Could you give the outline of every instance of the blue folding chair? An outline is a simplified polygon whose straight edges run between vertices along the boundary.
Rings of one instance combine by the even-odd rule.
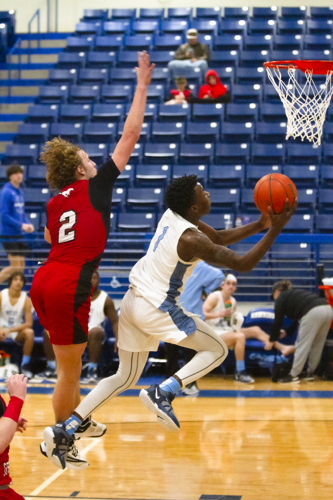
[[[48,83],[52,85],[71,84],[76,83],[77,76],[77,72],[76,69],[51,69],[50,71],[49,69],[49,74]]]
[[[137,20],[139,21],[134,21],[132,25],[132,30],[134,34],[140,34],[138,33],[147,34],[153,34],[158,33],[160,26],[160,21],[158,20]]]
[[[136,143],[134,149],[131,154],[129,161],[130,164],[138,164],[136,163],[142,162],[143,149],[142,144],[138,143]],[[109,146],[109,157],[112,157],[117,145],[117,143],[110,143]]]
[[[238,52],[234,50],[230,51],[217,51],[213,50],[210,55],[210,64],[212,68],[223,67],[223,68],[228,67],[236,67],[238,66],[239,58],[239,54]]]
[[[83,123],[52,123],[50,126],[50,139],[52,139],[59,136],[63,139],[68,141],[77,143],[80,142],[83,129]]]
[[[263,86],[265,79],[265,71],[263,67],[252,68],[250,67],[245,68],[243,67],[237,67],[236,70],[236,83],[238,84],[245,85],[243,84],[250,85],[259,84]]]
[[[147,91],[147,103],[161,103],[164,101],[165,93],[165,88],[163,84],[155,84],[151,83],[148,88]]]
[[[113,190],[112,203],[112,213],[115,209],[118,213],[120,211],[124,211],[126,200],[127,190],[122,187],[117,187]],[[112,156],[111,152],[109,156]]]
[[[185,130],[185,126],[184,122],[154,122],[152,125],[151,138],[152,142],[165,143],[169,143],[174,142],[179,143],[184,137]]]
[[[246,35],[244,38],[244,45],[243,45],[245,50],[256,50],[254,51],[263,50],[268,50],[268,51],[272,49],[273,38],[275,37],[271,36],[273,35],[267,34],[260,35]]]
[[[223,213],[230,213],[235,214],[239,207],[240,197],[240,193],[239,189],[233,188],[228,189],[210,189],[211,211],[212,213],[216,212]]]
[[[15,137],[15,143],[25,144],[42,143],[46,142],[49,132],[49,123],[38,123],[34,124],[30,123],[24,123],[19,125],[17,133]]]
[[[123,84],[132,85],[136,80],[136,73],[134,68],[115,68],[110,70],[110,82],[113,84]]]
[[[248,22],[248,33],[251,35],[274,35],[276,30],[276,20],[272,19],[266,20],[268,19],[256,19]]]
[[[214,153],[214,144],[210,143],[200,144],[191,144],[183,143],[180,145],[179,158],[179,162],[185,164],[191,164],[195,163],[195,164],[199,162],[204,164],[208,163],[208,164],[212,162],[213,157]]]
[[[332,34],[332,21],[331,19],[329,20],[308,20],[307,23],[307,33],[313,35],[321,35]]]
[[[117,67],[122,68],[130,68],[132,69],[137,63],[137,53],[133,51],[127,51],[123,50],[118,53]]]
[[[286,148],[283,143],[273,144],[267,144],[253,143],[252,148],[251,160],[252,164],[274,164],[281,165],[285,163]]]
[[[148,103],[145,108],[144,115],[144,121],[146,122],[150,122],[155,120],[157,116],[158,108],[159,110],[159,105],[155,103]],[[131,103],[127,103],[125,107],[125,111],[126,115],[127,116],[131,107]]]
[[[142,233],[150,232],[154,232],[156,227],[156,217],[155,213],[148,212],[146,213],[123,213],[119,214],[117,227],[118,231],[123,232],[144,232]]]
[[[65,52],[60,52],[58,55],[58,60],[57,67],[60,68],[78,69],[84,66],[86,61],[86,53],[84,52],[75,53]]]
[[[79,84],[82,85],[97,85],[105,83],[107,83],[108,77],[108,71],[106,68],[100,69],[88,69],[84,68],[79,70],[78,79]]]
[[[229,51],[234,50],[238,51],[242,49],[243,41],[242,36],[240,35],[229,35],[225,34],[223,35],[218,35],[214,37],[213,48],[216,51]]]
[[[220,126],[219,122],[188,122],[186,127],[186,131],[185,138],[188,143],[213,143],[217,142],[220,132]]]
[[[196,10],[196,19],[207,19],[211,20],[212,19],[219,20],[221,16],[221,9],[222,8],[218,7],[199,8],[199,6]]]
[[[82,20],[83,22],[96,21],[103,21],[107,19],[108,15],[108,9],[84,9],[84,14]]]
[[[271,143],[275,144],[280,143],[285,141],[286,131],[286,122],[274,123],[257,122],[256,127],[256,141],[259,143]]]
[[[315,274],[311,245],[306,243],[289,243],[288,245],[279,243],[274,243],[271,248],[270,254],[271,258],[272,274],[280,280],[289,279],[295,288],[300,287],[310,287]],[[285,227],[283,232],[287,232],[287,226],[291,227],[293,225],[292,221],[296,219],[302,224],[301,220],[298,215],[293,215]]]
[[[88,121],[90,119],[91,111],[91,106],[88,104],[71,104],[69,105],[61,105],[59,112],[59,122],[70,123],[75,123]]]
[[[47,187],[46,174],[46,166],[44,165],[40,165],[36,164],[38,165],[30,165],[28,166],[28,170],[26,178],[26,183],[31,187]]]
[[[138,142],[141,143],[147,142],[150,138],[150,134],[151,124],[149,123],[144,122],[142,125]],[[124,122],[120,122],[118,123],[117,140],[121,138],[123,131],[125,123]]]
[[[187,165],[175,165],[173,168],[173,172],[172,177],[173,179],[181,177],[185,175],[197,175],[198,181],[199,182],[204,186],[207,184],[208,166],[203,164],[204,165],[198,165],[196,162],[195,164]]]
[[[307,18],[307,11],[306,7],[302,6],[303,7],[281,7],[281,19],[286,20],[297,20],[301,19],[306,20]]]
[[[211,165],[209,171],[208,181],[208,185],[212,187],[233,188],[241,188],[243,184],[244,180],[245,165],[229,165],[225,166],[221,165]]]
[[[178,34],[179,35],[169,34],[164,34],[162,35],[156,35],[155,37],[154,46],[154,50],[157,51],[176,51],[179,46],[183,43],[183,36]]]
[[[300,35],[275,35],[274,39],[273,46],[275,50],[302,50],[303,46],[303,37]]]
[[[256,20],[257,19],[265,19],[270,20],[268,19],[276,20],[278,15],[278,8],[274,6],[272,7],[253,7],[252,10],[252,19]]]
[[[200,122],[219,122],[223,121],[225,106],[221,103],[215,103],[217,104],[209,103],[205,104],[197,103],[192,105],[192,117],[193,121]]]
[[[265,50],[260,51],[248,50],[242,50],[239,54],[239,65],[243,67],[262,67],[262,65],[270,59],[269,55],[269,51]]]
[[[280,123],[286,121],[286,116],[284,108],[282,102],[274,104],[268,103],[262,103],[260,109],[260,114],[261,120],[267,123],[272,122]]]
[[[248,7],[225,7],[224,10],[224,19],[242,19],[248,21],[250,13]]]
[[[139,13],[139,19],[162,19],[164,16],[164,8],[140,8]]]
[[[227,165],[244,164],[248,163],[250,154],[250,145],[245,143],[239,144],[225,144],[217,143],[216,146],[214,164]]]
[[[258,181],[260,179],[266,175],[276,173],[282,173],[282,167],[279,165],[247,165],[246,174],[246,184],[248,188],[252,187],[253,188]]]
[[[111,19],[114,20],[131,20],[135,19],[136,15],[136,8],[124,8],[126,9],[118,8],[113,8],[111,11]]]
[[[150,52],[152,48],[153,44],[153,36],[151,35],[144,34],[141,34],[137,35],[126,35],[124,38],[123,42],[124,50],[136,51],[141,51],[145,50]]]
[[[182,39],[184,36],[189,27],[189,21],[180,19],[181,20],[171,19],[173,20],[167,19],[165,19],[161,21],[161,32],[164,36],[168,35],[170,36],[174,36],[178,35]],[[182,42],[179,42],[177,48],[181,43]]]
[[[156,51],[151,53],[150,58],[151,62],[155,64],[156,66],[160,67],[164,67],[172,60],[173,60],[175,53],[174,51]],[[182,75],[183,75],[183,70],[180,70]]]
[[[333,213],[333,189],[327,189],[323,188],[325,189],[319,189],[318,194],[318,209],[319,213]]]
[[[96,21],[86,22],[82,22],[76,23],[75,28],[75,34],[76,34],[80,36],[86,36],[93,35],[91,36],[100,35],[102,27],[102,23],[100,21]]]
[[[332,143],[333,141],[333,123],[326,121],[325,120],[323,134],[324,141],[328,143]],[[329,111],[333,111],[331,107],[331,110]]]
[[[87,53],[87,58],[86,67],[88,68],[103,69],[107,69],[114,66],[116,62],[116,53],[112,51],[110,52],[91,52]]]
[[[155,187],[157,188],[129,188],[127,194],[126,204],[128,209],[135,211],[144,211],[146,212],[150,210],[163,210],[164,189]]]
[[[66,85],[57,86],[51,85],[40,86],[37,99],[38,103],[45,104],[60,104],[66,102],[68,97],[68,86]]]
[[[333,16],[331,7],[310,7],[310,19],[313,20],[332,20]]]
[[[111,104],[120,104],[129,102],[132,98],[132,87],[129,85],[102,85],[101,90],[101,102]]]
[[[226,111],[226,115],[225,117],[227,121],[238,122],[253,122],[257,121],[258,115],[258,104],[254,103],[246,104],[232,103],[227,105]]]
[[[85,143],[87,142],[79,144],[80,148],[85,151],[88,155],[90,159],[98,165],[102,164],[107,160],[108,156],[108,144],[100,143],[101,144],[93,143]]]
[[[46,105],[40,105],[34,104],[36,105],[29,106],[26,121],[30,123],[47,123],[52,122],[57,120],[59,111],[59,105],[53,105],[50,106]]]
[[[135,181],[135,185],[145,187],[166,187],[170,180],[172,171],[171,165],[154,164],[150,165],[144,164],[138,164],[136,168]]]
[[[143,156],[145,163],[154,164],[174,164],[178,156],[178,148],[179,146],[175,143],[169,143],[171,144],[163,143],[155,143],[151,144],[147,143],[144,148],[144,154]]]
[[[276,33],[279,35],[302,35],[306,32],[305,31],[306,24],[304,20],[279,20],[277,23]]]
[[[66,43],[67,41],[66,50],[68,52],[86,52],[92,49],[93,47],[94,42],[93,37],[89,36],[88,37],[78,36],[69,36],[71,37],[67,37]]]
[[[36,187],[34,188],[23,188],[24,197],[25,203],[26,208],[30,211],[34,210],[39,211],[45,210],[47,204],[51,197],[50,189],[43,187]]]
[[[280,104],[281,102],[280,97],[276,90],[271,83],[270,83],[263,85],[263,102],[265,103],[276,104]],[[285,60],[291,60],[289,59],[291,58],[287,59]],[[278,59],[274,59],[272,60],[276,60]],[[285,83],[287,83],[286,80]]]
[[[303,43],[304,49],[309,50],[330,50],[332,45],[332,40],[331,35],[306,35],[305,34]]]
[[[253,194],[253,189],[243,188],[241,191],[241,200],[240,209],[242,213],[249,213],[258,212],[258,210],[255,204]]]
[[[271,61],[272,60],[276,61],[295,60],[299,60],[301,59],[302,51],[298,49],[293,49],[291,50],[272,50],[270,54]],[[286,83],[288,83],[289,76],[287,72],[283,72],[282,76],[281,74],[281,79]],[[298,80],[298,76],[296,76],[297,81]],[[268,83],[268,78],[266,80]]]
[[[217,230],[221,230],[233,227],[234,225],[234,221],[235,217],[233,213],[224,213],[224,214],[211,213],[202,217],[200,220],[206,224]]]
[[[96,143],[103,144],[116,141],[116,136],[117,126],[115,123],[95,122],[89,123],[84,123],[83,136],[83,142],[90,143]]]
[[[116,21],[108,21],[103,23],[103,30],[104,34],[109,35],[120,35],[129,34],[130,30],[131,22],[128,20],[118,20]]]
[[[247,32],[247,25],[246,21],[242,20],[235,21],[226,19],[222,19],[219,23],[219,34],[238,35],[244,36]]]
[[[98,101],[100,93],[100,89],[99,85],[71,85],[68,99],[69,103],[74,104],[91,104]]]
[[[298,204],[297,211],[298,213],[315,214],[316,210],[317,198],[318,192],[317,194],[317,189],[312,188],[304,189],[299,189],[298,187],[297,192]]]
[[[167,18],[170,19],[177,19],[188,20],[188,21],[192,19],[193,11],[194,10],[190,7],[183,7],[179,8],[168,8],[167,14]]]
[[[5,155],[3,159],[3,164],[17,163],[22,164],[37,163],[39,150],[38,144],[32,144],[28,145],[24,144],[10,144],[6,146]]]
[[[254,138],[255,124],[251,122],[241,123],[228,122],[224,122],[222,127],[221,140],[224,143],[251,143]]]
[[[213,36],[218,34],[218,20],[212,19],[208,20],[200,19],[195,19],[190,22],[190,28],[195,29],[201,34],[204,34]]]
[[[316,224],[315,222],[316,228],[316,232],[326,233],[332,233],[333,231],[333,218],[331,214],[318,214],[316,217]]]
[[[315,165],[285,165],[283,169],[283,173],[293,180],[298,189],[301,188],[317,188],[319,183],[319,167]]]
[[[94,51],[119,51],[123,46],[123,35],[112,35],[108,36],[104,35],[102,36],[98,36],[95,38],[95,42]]]
[[[323,147],[323,163],[326,164],[332,164],[333,162],[333,145],[331,144],[324,144]]]
[[[322,165],[320,171],[321,187],[323,188],[327,187],[332,188],[333,186],[333,170],[331,166]]]
[[[170,79],[170,76],[168,68],[163,68],[155,67],[152,73],[151,78],[151,82],[154,84],[162,84],[166,85]]]
[[[263,86],[259,84],[246,85],[234,84],[232,91],[232,98],[234,103],[256,103],[260,104],[262,99],[262,90]]]
[[[122,186],[126,188],[133,186],[135,171],[135,165],[129,164],[127,164],[124,169],[118,177],[117,180],[117,186]]]
[[[187,121],[190,114],[191,109],[188,104],[179,105],[175,106],[163,104],[159,105],[158,120],[161,121],[171,121],[176,122],[183,121]]]
[[[316,164],[321,164],[321,158],[322,150],[321,146],[301,143],[303,144],[288,143],[287,148],[287,154],[288,162],[292,164],[299,164],[303,165]]]

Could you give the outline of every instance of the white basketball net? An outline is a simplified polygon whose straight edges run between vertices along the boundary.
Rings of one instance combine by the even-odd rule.
[[[331,100],[333,89],[331,78],[333,71],[328,71],[326,77],[326,82],[318,88],[312,78],[312,70],[305,70],[306,82],[301,85],[297,82],[295,68],[291,67],[288,68],[288,83],[283,82],[279,67],[272,68],[266,67],[269,78],[279,95],[283,104],[287,118],[287,128],[286,139],[300,137],[302,141],[306,139],[314,144],[320,145],[323,128],[326,112]]]

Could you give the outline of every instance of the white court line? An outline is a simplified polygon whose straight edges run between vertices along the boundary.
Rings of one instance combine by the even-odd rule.
[[[32,492],[28,495],[31,496],[36,496],[48,486],[55,480],[63,473],[69,469],[65,468],[67,469],[59,470],[46,480],[38,487]],[[95,440],[82,450],[80,450],[80,454],[84,455],[94,447],[102,440],[100,439],[93,439]]]

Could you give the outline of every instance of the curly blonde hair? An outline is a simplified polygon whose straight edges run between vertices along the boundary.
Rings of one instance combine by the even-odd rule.
[[[51,190],[58,192],[68,185],[76,181],[75,173],[78,167],[81,163],[81,159],[78,152],[82,149],[76,145],[62,139],[58,137],[46,143],[40,156],[40,160],[46,165],[46,179]]]

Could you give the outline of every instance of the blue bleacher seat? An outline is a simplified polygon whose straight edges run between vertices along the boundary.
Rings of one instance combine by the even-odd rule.
[[[98,165],[100,165],[106,161],[108,156],[108,146],[107,144],[99,143],[101,144],[93,143],[82,143],[78,145],[80,146],[80,148],[86,152],[91,160],[95,162]]]
[[[228,189],[210,189],[211,208],[212,212],[229,213],[235,213],[239,207],[240,195],[240,190],[235,188]]]
[[[329,50],[303,50],[302,54],[302,58],[305,60],[324,60],[328,61],[331,60],[332,52]],[[323,77],[323,81],[324,83],[324,79]]]
[[[331,166],[322,165],[320,171],[321,183],[321,187],[323,188],[328,187],[332,188],[333,186],[333,170]]]
[[[103,32],[108,35],[118,35],[129,34],[131,24],[129,20],[119,20],[117,21],[108,21],[103,23]]]
[[[312,252],[311,245],[306,243],[290,243],[287,245],[279,243],[274,243],[271,248],[270,255],[271,253],[272,264],[274,275],[278,277],[278,279],[287,279],[292,281],[294,287],[309,286],[311,277],[313,276],[314,272],[312,265]],[[291,223],[294,218],[298,219],[299,216],[294,215],[287,225]]]
[[[184,39],[182,35],[164,34],[166,35],[159,35],[155,36],[154,46],[154,50],[169,51],[176,51],[178,47],[182,44]]]
[[[260,112],[261,120],[265,122],[276,122],[280,123],[286,121],[286,116],[284,108],[282,103],[280,102],[275,104],[267,103],[262,103],[261,105]]]
[[[52,139],[59,136],[63,139],[73,142],[78,142],[80,141],[83,128],[83,123],[52,123],[50,127],[50,139]]]
[[[172,142],[180,142],[184,138],[185,126],[184,122],[153,122],[152,127],[151,136],[152,142],[160,142],[158,143],[165,142],[169,143]]]
[[[239,65],[243,67],[262,67],[262,65],[270,59],[269,55],[269,51],[265,50],[260,51],[248,50],[242,50],[239,54]]]
[[[247,84],[249,85],[234,84],[232,90],[232,99],[234,103],[261,103],[262,97],[262,85],[258,84]]]
[[[222,128],[221,141],[225,143],[251,143],[254,138],[255,125],[251,122],[241,123],[228,122],[224,122]]]
[[[80,36],[71,36],[67,38],[66,52],[73,52],[77,53],[82,52],[86,52],[92,49],[93,45],[94,42],[93,37],[89,36],[88,37]]]
[[[137,64],[137,53],[133,51],[123,50],[118,53],[117,67],[122,68],[134,68]]]
[[[224,10],[224,18],[227,19],[243,19],[247,21],[249,18],[249,7],[225,7]]]
[[[125,103],[129,102],[132,98],[132,87],[129,85],[102,85],[101,90],[101,102],[111,104],[118,104]]]
[[[209,166],[205,165],[191,164],[193,165],[175,165],[173,168],[173,172],[172,177],[173,179],[184,176],[185,175],[197,175],[198,179],[198,183],[199,181],[205,187],[207,183],[208,167]]]
[[[144,150],[144,157],[145,163],[156,164],[166,164],[175,163],[178,156],[178,145],[175,143],[165,144],[161,143],[151,143],[153,144],[146,143]]]
[[[116,53],[112,51],[110,52],[91,52],[87,53],[87,58],[86,67],[89,68],[94,68],[107,69],[110,67],[114,66],[114,65],[116,61]]]
[[[325,189],[319,189],[318,194],[318,207],[319,213],[332,213],[333,211],[333,189],[327,189],[323,188]]]
[[[68,97],[68,93],[69,87],[66,85],[61,85],[57,86],[53,85],[44,85],[39,88],[38,98],[37,99],[39,103],[44,104],[60,104],[66,102]]]
[[[301,143],[303,144],[288,143],[287,152],[288,162],[292,164],[299,164],[303,165],[316,164],[321,164],[321,156],[322,150],[321,146],[311,144],[307,144]]]
[[[135,19],[136,15],[136,8],[124,8],[126,9],[120,8],[113,8],[111,12],[111,19],[114,20],[121,20],[128,19],[126,20]]]
[[[159,20],[138,20],[133,22],[132,26],[132,30],[134,34],[144,33],[147,34],[153,34],[159,32],[160,22]]]
[[[192,143],[201,143],[216,142],[218,139],[220,131],[220,126],[219,122],[208,122],[204,123],[196,122],[188,122],[186,127],[186,131],[185,138],[187,142]]]
[[[19,125],[16,138],[15,136],[15,142],[23,144],[42,143],[46,142],[49,132],[49,123],[42,123],[34,124],[28,123],[24,123]]]
[[[182,40],[184,36],[189,27],[189,22],[186,20],[181,20],[183,19],[178,20],[174,19],[165,19],[161,21],[161,33],[165,36],[170,36],[172,35],[173,37],[177,35],[181,37]],[[179,46],[182,42],[178,39],[178,46],[174,48],[178,48]]]
[[[301,60],[302,50],[293,49],[291,50],[272,50],[270,54],[270,59],[273,60],[277,61],[296,60]],[[286,84],[289,77],[289,76],[287,72],[282,72],[281,77],[282,75],[282,79]]]
[[[233,227],[234,223],[234,214],[232,213],[227,213],[221,214],[211,213],[202,217],[200,220],[205,223],[217,230],[220,230]]]
[[[143,149],[142,144],[138,143],[136,143],[134,149],[130,157],[129,162],[131,164],[137,164],[138,162],[142,162]],[[114,151],[117,145],[117,143],[110,143],[109,146],[109,156],[112,157]]]
[[[37,163],[39,149],[37,144],[32,144],[28,145],[24,144],[10,144],[6,146],[5,154],[5,158],[3,160],[4,164],[17,163],[21,164],[32,163]]]
[[[116,210],[119,211],[124,211],[126,199],[127,191],[125,188],[120,186],[115,188],[113,191],[112,202],[112,211]]]
[[[316,228],[317,232],[327,232],[332,233],[333,231],[333,219],[332,214],[318,214],[316,217]]]
[[[273,36],[268,34],[267,35],[263,34],[265,35],[246,35],[244,38],[244,44],[243,46],[245,50],[272,50]]]
[[[35,104],[36,105],[29,106],[28,110],[27,121],[31,123],[35,122],[36,123],[43,123],[56,121],[58,116],[59,110],[59,105],[44,105],[46,104],[41,105]]]
[[[237,67],[238,65],[239,59],[239,55],[238,51],[234,50],[230,51],[219,51],[213,50],[210,55],[210,66],[215,69],[215,68],[220,67]]]
[[[277,19],[278,12],[278,8],[274,6],[272,7],[253,7],[252,10],[252,18],[255,19]]]
[[[245,84],[249,85],[258,84],[263,85],[266,76],[265,71],[263,67],[260,66],[256,68],[246,67],[247,68],[241,67],[236,68],[236,83],[244,85]]]
[[[218,21],[213,19],[214,20],[195,19],[190,22],[190,28],[195,29],[201,34],[208,34],[212,36],[218,34]]]
[[[332,164],[333,162],[333,144],[324,144],[323,147],[323,163],[328,164]]]
[[[319,35],[332,34],[332,19],[328,20],[308,20],[307,23],[307,33],[313,35]]]
[[[232,188],[241,188],[243,184],[244,179],[245,165],[229,165],[225,166],[221,165],[211,165],[209,171],[208,184],[212,187],[217,187],[219,186],[223,188],[229,187]]]
[[[165,86],[170,79],[170,76],[168,68],[163,68],[155,67],[152,73],[151,80],[153,84],[163,83]]]
[[[196,18],[199,19],[214,19],[219,20],[221,16],[221,8],[219,7],[198,7],[196,10]]]
[[[219,23],[219,33],[221,34],[238,35],[245,35],[247,31],[247,25],[246,21],[242,20],[235,21],[233,20],[222,19]]]
[[[303,47],[303,37],[300,35],[275,35],[273,43],[273,46],[275,50],[295,50],[293,49],[301,50]]]
[[[162,19],[164,16],[164,8],[140,8],[138,19]]]
[[[204,122],[223,121],[224,109],[224,105],[221,103],[212,104],[212,103],[203,104],[199,103],[194,103],[192,109],[192,117],[193,121]]]
[[[181,121],[186,121],[190,113],[191,109],[188,104],[178,105],[171,105],[161,104],[159,107],[158,117],[159,121],[172,121],[176,122]]]
[[[332,39],[331,35],[325,35],[306,35],[305,34],[303,43],[304,49],[311,50],[330,50],[332,45]]]
[[[245,143],[237,144],[225,144],[217,143],[216,146],[215,158],[214,162],[217,164],[227,164],[231,165],[240,164],[244,164],[248,163],[249,159],[250,151],[250,145]]]
[[[232,103],[227,105],[226,112],[226,117],[225,117],[227,121],[240,122],[252,122],[257,120],[258,116],[258,106],[256,103],[244,104],[236,103]]]
[[[157,188],[143,188],[139,189],[135,188],[129,188],[127,194],[126,204],[129,209],[136,210],[145,211],[154,209],[158,210],[162,210],[163,206],[164,190],[161,188],[155,187]]]
[[[266,103],[274,104],[278,104],[281,102],[280,97],[275,88],[271,83],[268,83],[263,86],[263,101]],[[283,59],[285,60],[289,60],[290,58],[288,59]],[[286,80],[285,83],[287,84]]]
[[[180,7],[176,8],[168,8],[167,14],[167,18],[170,19],[178,19],[191,20],[193,12],[192,8],[190,7]]]
[[[126,35],[124,38],[123,42],[124,50],[141,51],[143,50],[150,51],[152,47],[153,43],[153,36],[151,35],[144,34],[140,34],[138,35]]]
[[[0,167],[0,184],[1,188],[7,181],[8,183],[8,178],[6,172],[7,168],[8,167],[3,165],[1,166]]]
[[[155,213],[151,212],[145,213],[123,213],[119,214],[118,221],[118,231],[125,232],[153,232],[156,227],[156,218]]]
[[[135,183],[137,186],[150,187],[156,186],[159,187],[166,187],[170,180],[172,170],[170,165],[160,165],[162,164],[153,165],[141,164],[136,166]]]
[[[101,32],[102,27],[102,23],[99,21],[95,21],[93,22],[82,22],[76,23],[75,28],[75,34],[80,35],[78,36],[93,35],[99,35]]]
[[[141,143],[147,142],[150,138],[151,123],[143,123],[140,133],[140,137],[138,142]],[[117,137],[119,140],[122,135],[124,127],[125,122],[120,122],[118,124],[118,128]]]
[[[68,102],[72,104],[90,104],[98,101],[99,99],[100,89],[99,85],[71,85],[69,92]]]
[[[159,105],[155,103],[148,103],[145,108],[144,117],[144,121],[146,122],[150,122],[156,119],[158,110],[159,109]],[[131,103],[127,103],[125,107],[126,117],[131,107]]]
[[[212,161],[214,153],[214,144],[210,143],[196,144],[192,144],[182,143],[180,146],[179,157],[179,161],[182,163],[191,164],[199,162],[205,163],[209,163]]]
[[[23,188],[25,203],[26,207],[33,209],[45,209],[45,205],[47,204],[51,197],[51,191],[47,188]]]
[[[274,35],[276,30],[276,20],[272,19],[266,20],[268,19],[256,19],[254,20],[250,20],[248,23],[248,33],[252,35]]]
[[[173,60],[175,53],[174,51],[166,51],[162,50],[164,51],[155,51],[151,53],[150,58],[151,62],[155,64],[157,66],[162,67],[167,66],[168,62],[172,60]],[[183,77],[183,72],[181,69],[181,74]]]
[[[282,167],[278,165],[247,165],[246,174],[246,183],[247,187],[254,187],[258,180],[264,176],[273,173],[282,173]]]
[[[332,8],[330,7],[310,7],[310,19],[313,20],[317,20],[315,19],[322,20],[331,20],[333,19],[333,15]]]
[[[94,51],[108,51],[106,52],[113,51],[118,51],[123,45],[123,35],[111,35],[107,36],[106,35],[102,36],[97,36],[95,39]]]
[[[241,206],[240,208],[242,213],[254,212],[258,213],[258,210],[255,204],[253,194],[253,189],[245,188],[243,188],[241,192]]]
[[[324,126],[323,137],[325,141],[325,142],[332,143],[333,141],[333,123],[330,122],[326,120],[324,123]],[[330,109],[329,107],[329,112],[328,114],[332,112],[333,111],[332,106]]]
[[[38,165],[29,165],[28,167],[27,178],[26,182],[29,186],[34,187],[47,187],[46,176],[46,166],[44,165],[40,165],[36,164]]]
[[[41,220],[41,213],[38,212],[33,210],[31,212],[29,209],[26,213],[26,217],[27,217],[29,223],[33,225],[36,231],[38,231],[40,230]]]
[[[77,70],[75,69],[51,69],[50,71],[49,69],[49,74],[48,83],[52,85],[69,84],[71,84],[76,83],[77,75]]]
[[[126,188],[127,188],[133,185],[135,172],[135,165],[129,164],[127,164],[124,169],[118,177],[117,180],[117,186],[122,186]]]
[[[253,143],[252,146],[251,162],[254,164],[284,164],[285,160],[286,149],[285,144],[281,143],[277,144],[269,144]]]
[[[299,34],[301,35],[305,33],[305,28],[306,24],[304,20],[279,20],[277,23],[277,28],[276,33],[280,35],[295,35]]]
[[[89,120],[91,113],[91,105],[87,104],[71,104],[69,105],[61,105],[59,112],[59,122],[70,123],[75,123],[87,121]]]
[[[79,84],[86,85],[97,85],[102,84],[107,82],[108,78],[108,71],[106,68],[100,69],[89,69],[85,68],[79,70],[78,79]]]
[[[136,73],[134,68],[115,68],[110,70],[110,80],[112,84],[127,84],[132,85],[136,80]]]
[[[82,21],[102,21],[107,19],[108,14],[108,10],[106,9],[84,9],[84,13],[83,16]]]
[[[83,142],[92,143],[102,143],[102,144],[115,141],[117,128],[115,123],[95,122],[91,123],[85,123],[83,131]]]
[[[313,214],[315,213],[317,200],[317,189],[310,188],[306,189],[301,189],[297,188],[297,192],[298,204],[297,210],[298,214],[300,213]]]
[[[213,48],[217,51],[229,51],[234,50],[238,51],[242,49],[243,40],[241,35],[229,35],[223,34],[225,35],[218,35],[214,37]]]
[[[165,88],[163,84],[157,84],[151,83],[148,88],[147,91],[147,103],[162,103],[164,100],[165,92]]]
[[[317,188],[319,181],[319,167],[316,165],[285,165],[283,169],[283,173],[293,180],[298,189],[301,188]]]
[[[301,19],[305,20],[307,17],[307,11],[306,7],[302,6],[303,7],[281,7],[281,19],[290,20],[296,20]]]
[[[286,132],[286,121],[278,123],[273,123],[257,122],[256,127],[256,141],[260,143],[280,143],[285,140]]]
[[[85,65],[86,57],[86,53],[84,52],[75,53],[65,52],[60,52],[58,55],[58,60],[57,67],[60,68],[64,68],[75,69],[83,67]]]

